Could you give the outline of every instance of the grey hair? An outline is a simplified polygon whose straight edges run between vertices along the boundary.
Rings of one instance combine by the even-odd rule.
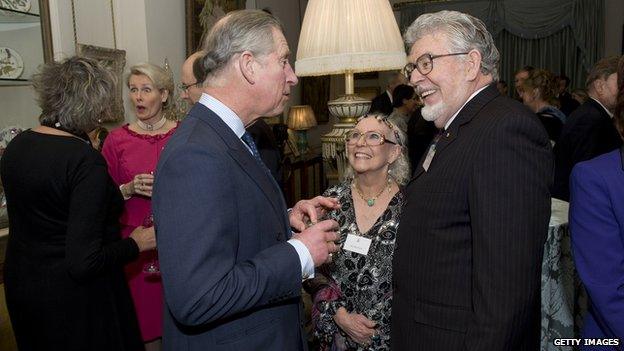
[[[129,88],[129,80],[132,75],[143,75],[149,78],[152,82],[155,88],[161,91],[166,89],[168,92],[167,100],[163,104],[163,110],[173,108],[174,90],[174,84],[172,74],[160,66],[150,63],[140,63],[131,67],[129,73],[126,78],[126,84]]]
[[[241,10],[230,12],[214,25],[206,37],[202,49],[206,54],[198,59],[200,68],[205,74],[206,78],[214,78],[226,65],[233,56],[244,51],[248,51],[258,56],[269,54],[275,47],[273,36],[273,29],[277,29],[283,32],[283,27],[280,21],[272,15],[260,10]]]
[[[51,62],[43,65],[33,77],[33,85],[37,98],[38,104],[42,111],[38,121],[44,126],[53,127],[75,134],[81,134],[93,130],[102,120],[110,116],[116,80],[112,73],[95,60],[89,58],[74,56],[59,62]]]
[[[380,122],[386,124],[391,131],[397,143],[397,145],[401,147],[401,151],[399,157],[388,167],[388,174],[398,185],[403,186],[407,183],[410,177],[410,165],[407,150],[407,135],[393,122],[387,119],[387,115],[379,113],[372,113],[359,118],[358,122],[365,118],[374,118]],[[345,167],[344,176],[345,179],[353,179],[355,176],[355,172],[348,162]]]
[[[499,68],[500,54],[494,43],[494,40],[483,22],[479,19],[470,15],[455,11],[449,11],[445,10],[434,13],[428,13],[420,16],[409,26],[404,35],[404,40],[409,49],[417,41],[426,35],[441,32],[445,34],[449,41],[449,49],[453,52],[468,52],[473,49],[479,51],[482,57],[481,66],[481,72],[485,75],[490,74],[495,82],[499,80]]]

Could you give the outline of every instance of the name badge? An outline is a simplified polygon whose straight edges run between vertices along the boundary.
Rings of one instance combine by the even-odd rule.
[[[349,251],[364,255],[368,254],[372,240],[364,237],[351,234],[348,234],[345,242],[342,249]]]

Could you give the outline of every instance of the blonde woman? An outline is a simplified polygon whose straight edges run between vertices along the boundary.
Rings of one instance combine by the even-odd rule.
[[[136,120],[112,131],[105,140],[102,152],[107,162],[110,175],[120,188],[125,200],[124,212],[121,218],[122,235],[126,236],[137,226],[151,224],[151,197],[156,165],[161,152],[177,126],[177,122],[165,119],[165,110],[171,105],[173,96],[173,81],[170,74],[160,67],[147,62],[131,67],[127,82],[130,99],[134,108]],[[162,334],[162,310],[163,302],[160,276],[143,269],[156,260],[156,250],[141,254],[141,258],[126,267],[126,275],[134,301],[144,342],[149,350],[152,344],[159,345]]]

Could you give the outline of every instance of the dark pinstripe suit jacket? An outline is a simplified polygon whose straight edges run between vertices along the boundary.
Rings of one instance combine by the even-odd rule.
[[[498,93],[495,85],[490,85],[471,100],[460,112],[437,145],[437,152],[427,172],[419,164],[406,190],[407,194],[397,237],[397,249],[394,260],[394,293],[392,323],[392,350],[538,350],[540,323],[540,271],[544,242],[547,234],[550,211],[549,185],[552,181],[553,162],[548,137],[539,120],[522,105]]]

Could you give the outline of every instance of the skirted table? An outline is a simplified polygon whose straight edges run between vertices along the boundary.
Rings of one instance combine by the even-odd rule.
[[[567,202],[552,198],[551,213],[548,235],[545,245],[542,266],[541,293],[541,310],[542,314],[541,327],[541,350],[572,350],[571,346],[555,346],[552,342],[557,338],[579,338],[582,324],[582,319],[587,309],[587,295],[577,274],[572,256],[570,234],[568,223],[568,214],[569,206]]]

